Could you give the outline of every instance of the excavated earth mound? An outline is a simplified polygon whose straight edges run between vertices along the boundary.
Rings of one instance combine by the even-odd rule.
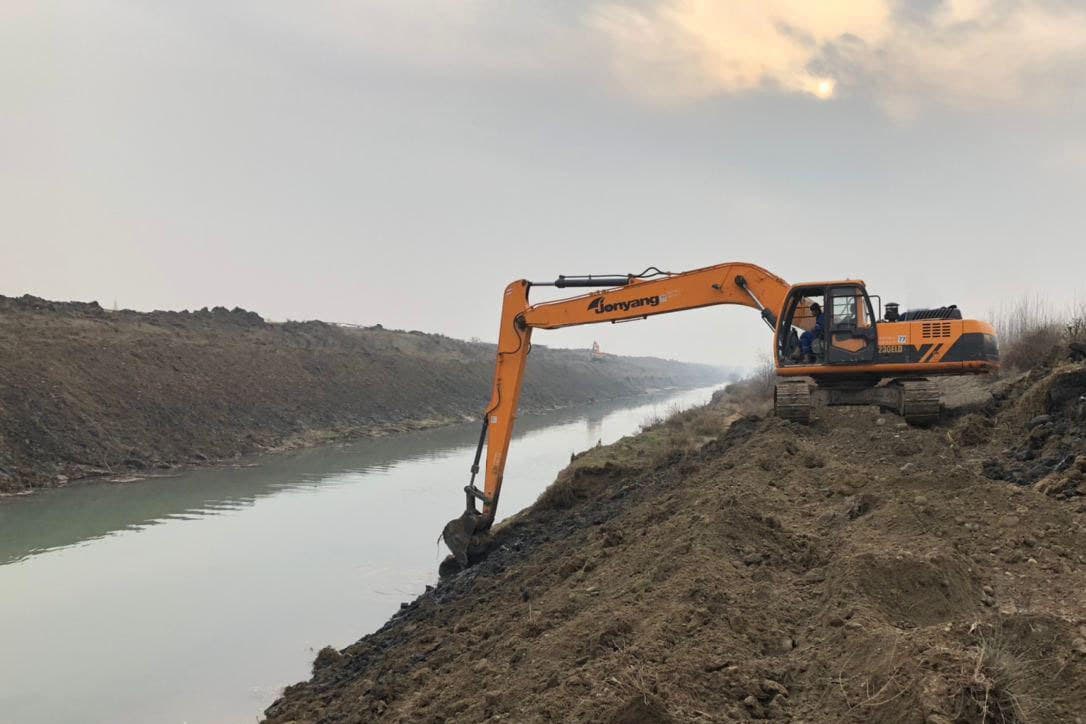
[[[260,451],[399,431],[476,418],[490,388],[495,346],[424,333],[387,330],[380,327],[348,328],[317,322],[268,323],[254,312],[221,308],[191,312],[107,311],[95,303],[52,302],[34,297],[0,298],[0,494],[23,492],[92,476],[141,475],[178,465],[194,465]],[[545,410],[591,400],[617,398],[656,388],[701,386],[720,382],[722,369],[657,359],[609,356],[593,361],[588,350],[558,350],[537,345],[529,358],[522,409]]]
[[[663,722],[768,719],[797,722],[1083,722],[1086,703],[1086,505],[1068,486],[1056,497],[1037,487],[1034,473],[1010,481],[991,479],[991,464],[1015,462],[1015,445],[1030,444],[1038,459],[1081,443],[1081,430],[1063,406],[1066,367],[1001,387],[984,403],[940,426],[921,431],[872,409],[823,410],[810,427],[752,415],[733,421],[725,402],[660,424],[641,435],[580,455],[539,501],[495,531],[492,552],[482,563],[429,589],[375,633],[342,651],[322,650],[310,681],[290,687],[266,712],[269,722],[442,721],[550,721]],[[1028,442],[1041,424],[1053,428],[1043,444]]]
[[[981,437],[1001,446],[999,454],[992,457],[985,466],[986,475],[995,480],[1005,480],[1021,485],[1031,485],[1041,491],[1062,499],[1074,499],[1086,493],[1086,364],[1078,362],[1061,364],[1036,370],[1016,381],[995,403],[996,412],[991,420],[983,419],[989,431]]]

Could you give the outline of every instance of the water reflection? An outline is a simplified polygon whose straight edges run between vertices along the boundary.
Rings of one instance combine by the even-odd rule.
[[[339,484],[347,473],[387,474],[402,462],[423,459],[442,459],[476,443],[478,425],[466,423],[447,427],[251,459],[232,465],[197,470],[125,483],[95,481],[46,491],[30,496],[0,498],[0,566],[43,552],[94,540],[118,531],[131,530],[170,520],[186,520],[237,510],[259,499],[286,490]],[[539,414],[527,414],[517,420],[517,438],[521,438],[539,429],[584,420],[590,447],[602,436],[603,420],[617,410],[671,400],[675,392],[662,392],[635,399],[626,399]],[[465,471],[471,462],[464,458]]]
[[[130,484],[87,484],[0,502],[0,598],[0,722],[229,722],[254,720],[282,686],[307,677],[316,650],[327,644],[341,647],[375,629],[434,578],[444,551],[436,540],[440,527],[463,506],[462,488],[478,433],[472,424],[250,460],[242,467],[208,469]],[[511,514],[531,503],[575,452],[635,431],[642,422],[673,407],[707,401],[711,389],[666,394],[522,418],[507,467],[501,515]]]

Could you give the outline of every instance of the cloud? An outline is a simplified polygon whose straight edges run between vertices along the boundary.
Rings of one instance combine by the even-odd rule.
[[[971,108],[1023,103],[1057,103],[1068,89],[1081,85],[1086,57],[1086,7],[1056,0],[858,0],[811,2],[804,0],[765,0],[759,3],[723,3],[706,0],[666,0],[652,4],[608,3],[592,10],[585,23],[606,40],[615,79],[628,91],[646,99],[671,102],[768,89],[824,97],[844,93],[869,93],[893,113],[912,113],[929,102]]]
[[[463,74],[519,76],[550,76],[573,72],[578,65],[585,66],[591,35],[578,25],[576,12],[564,11],[558,3],[537,2],[511,3],[500,0],[316,0],[300,4],[294,0],[268,0],[256,4],[232,1],[227,3],[240,22],[249,27],[261,27],[278,36],[289,36],[325,53],[341,54],[348,61],[359,58],[377,59],[401,69],[426,71],[437,74]],[[221,4],[214,4],[213,13],[223,13]]]
[[[880,0],[853,0],[811,3],[805,0],[767,0],[757,3],[719,3],[700,0],[680,0],[644,6],[613,3],[596,8],[587,21],[610,42],[612,67],[619,82],[632,93],[659,100],[679,100],[772,87],[791,92],[800,92],[827,97],[833,92],[834,78],[812,69],[812,62],[826,44],[847,36],[881,38],[886,28],[888,10]]]
[[[502,76],[517,79],[545,79],[587,87],[610,87],[643,101],[672,104],[753,92],[799,94],[824,99],[853,96],[873,99],[894,116],[916,115],[931,105],[978,109],[1012,106],[1055,106],[1086,85],[1086,3],[1076,0],[633,0],[548,1],[509,3],[502,0],[316,0],[302,5],[288,0],[268,0],[257,5],[238,2],[207,4],[205,13],[233,17],[238,27],[263,29],[271,35],[344,60],[375,59],[392,67],[445,76]]]

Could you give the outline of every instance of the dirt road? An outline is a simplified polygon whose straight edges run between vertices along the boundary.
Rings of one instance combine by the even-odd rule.
[[[318,322],[270,324],[251,311],[218,309],[193,312],[110,312],[93,303],[56,303],[30,297],[0,299],[0,494],[56,485],[87,476],[144,474],[177,465],[206,463],[252,452],[411,429],[476,418],[489,397],[494,346],[465,342],[438,335],[370,328],[345,328]],[[640,393],[648,389],[703,386],[722,380],[720,369],[650,358],[609,357],[593,363],[587,350],[558,350],[536,345],[530,358],[523,406],[527,412]]]
[[[340,652],[325,648],[315,661],[313,680],[293,686],[266,712],[270,722],[433,721],[572,721],[637,722],[775,720],[798,722],[1083,722],[1086,710],[1086,492],[1083,440],[1086,367],[1070,365],[984,389],[940,427],[916,430],[872,409],[825,410],[810,427],[752,414],[739,418],[726,398],[714,408],[682,415],[633,438],[581,455],[536,505],[497,529],[492,553],[483,563],[438,585],[408,605],[382,629]]]

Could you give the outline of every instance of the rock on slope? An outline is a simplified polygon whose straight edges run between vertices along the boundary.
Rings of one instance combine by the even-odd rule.
[[[774,719],[798,722],[1083,722],[1086,702],[1086,509],[1077,493],[1058,501],[1031,485],[992,480],[985,472],[989,460],[1015,459],[1007,440],[1028,437],[1026,426],[1010,418],[1045,378],[1003,387],[980,411],[930,430],[907,429],[897,418],[868,409],[828,409],[809,428],[755,415],[742,418],[714,437],[733,412],[724,406],[685,414],[636,437],[582,454],[535,505],[496,530],[493,552],[484,562],[428,590],[379,630],[341,652],[326,648],[318,655],[311,680],[291,687],[266,711],[270,722],[434,721],[556,721],[652,722]],[[1056,407],[1049,413],[1075,435],[1074,411]],[[961,437],[980,417],[985,434]]]
[[[109,312],[94,303],[55,303],[31,297],[0,299],[0,492],[13,492],[88,475],[119,473],[226,458],[271,447],[421,427],[477,416],[489,395],[495,347],[416,332],[344,328],[318,322],[270,324],[251,311],[218,309],[195,312]],[[649,358],[608,357],[604,362],[591,362],[587,351],[555,350],[537,346],[531,356],[523,399],[525,410],[540,410],[587,400],[621,397],[653,388],[713,384],[722,378],[722,370]]]

